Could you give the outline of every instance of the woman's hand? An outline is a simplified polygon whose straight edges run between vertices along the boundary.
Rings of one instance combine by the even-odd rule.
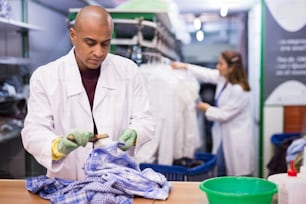
[[[187,63],[179,62],[173,62],[170,64],[173,69],[187,69],[188,68],[188,64]]]
[[[208,103],[202,102],[200,102],[196,104],[196,108],[201,111],[206,112],[207,110],[210,106]]]

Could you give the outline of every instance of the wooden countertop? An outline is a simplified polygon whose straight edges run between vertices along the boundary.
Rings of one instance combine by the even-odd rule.
[[[45,203],[49,203],[49,201],[47,200],[42,199],[37,195],[33,194],[30,192],[28,192],[25,186],[25,180],[19,180],[11,179],[13,180],[5,179],[0,179],[0,203],[15,204],[19,203],[22,204],[32,204],[37,203],[41,204]]]
[[[168,199],[166,201],[154,200],[139,198],[135,198],[134,204],[161,204],[165,203],[170,204],[184,204],[188,203],[193,204],[208,204],[208,202],[205,193],[200,190],[199,187],[200,182],[172,182],[173,186],[172,190],[169,195]],[[25,180],[13,179],[12,180],[8,179],[0,179],[0,203],[17,204],[44,204],[50,202],[41,198],[37,195],[33,194],[26,189],[25,184]]]

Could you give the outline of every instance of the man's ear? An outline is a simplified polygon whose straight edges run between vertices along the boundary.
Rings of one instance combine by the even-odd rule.
[[[70,28],[69,32],[70,30],[70,39],[73,45],[75,45],[76,37],[76,32],[74,28],[72,28],[74,27]]]

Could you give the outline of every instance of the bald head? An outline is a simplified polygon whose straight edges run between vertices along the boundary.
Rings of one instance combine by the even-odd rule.
[[[113,28],[113,24],[112,19],[108,12],[102,7],[93,5],[89,5],[91,6],[87,6],[81,9],[78,13],[75,20],[74,28],[76,31],[80,31],[90,22],[97,25],[98,26],[110,26],[111,30]]]
[[[105,58],[106,58],[110,48],[113,31],[113,24],[112,19],[110,15],[104,8],[97,6],[88,6],[81,9],[78,13],[76,17],[74,27],[70,28],[70,36],[74,49],[75,57],[80,70],[93,69],[98,69]]]

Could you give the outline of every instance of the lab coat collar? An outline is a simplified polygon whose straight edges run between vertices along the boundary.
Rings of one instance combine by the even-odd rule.
[[[65,66],[65,75],[67,78],[67,96],[71,96],[82,93],[83,89],[82,81],[78,66],[75,57],[74,52],[74,48],[72,48],[68,54],[66,59]],[[109,54],[101,65],[101,71],[100,76],[98,80],[98,83],[103,87],[107,89],[115,89],[116,87],[114,76],[115,73],[112,73],[116,70],[112,70],[110,66],[110,63]]]
[[[111,60],[112,56],[113,55],[109,53],[103,62],[102,61],[101,67],[101,71],[98,83],[101,83],[102,87],[110,89],[115,89],[118,85],[116,82],[116,75],[118,75],[118,73],[115,66],[112,66]]]
[[[111,64],[111,54],[108,55],[101,65],[101,72],[97,84],[95,92],[95,97],[94,101],[93,108],[94,109],[101,103],[109,91],[116,89],[117,84],[116,84],[118,72]],[[67,96],[69,97],[80,94],[85,93],[85,90],[83,86],[81,77],[74,53],[74,49],[73,47],[69,53],[68,53],[65,64],[65,70],[64,70],[67,82]],[[86,94],[82,94],[84,95],[80,99],[80,104],[88,113],[90,110],[90,105]]]
[[[63,71],[65,72],[64,76],[66,77],[67,89],[67,97],[79,94],[83,91],[83,87],[81,77],[79,71],[79,70],[74,54],[74,48],[72,48],[68,54],[67,54],[65,62],[65,66]]]

